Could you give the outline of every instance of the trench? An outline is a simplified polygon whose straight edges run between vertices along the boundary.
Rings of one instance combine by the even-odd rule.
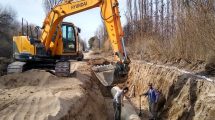
[[[129,92],[125,103],[129,105],[123,109],[127,111],[134,108],[134,111],[128,112],[130,113],[136,112],[133,114],[137,115],[141,112],[141,120],[150,119],[150,114],[148,109],[147,98],[142,96],[140,100],[139,95],[147,91],[148,87],[148,83],[152,83],[155,89],[157,89],[160,93],[160,97],[157,106],[158,120],[194,120],[212,120],[215,116],[215,86],[213,78],[209,78],[205,76],[198,73],[190,72],[176,67],[161,65],[154,64],[141,61],[136,61],[131,64],[131,70],[127,82],[122,86],[129,86]],[[104,111],[95,112],[91,113],[91,117],[87,119],[98,119],[92,116],[96,116],[99,114],[104,117],[99,119],[109,120],[113,120],[114,116],[114,111],[112,103],[112,98],[111,91],[112,87],[105,87],[94,77],[96,76],[91,76],[91,81],[93,81],[93,84],[90,88],[94,86],[99,95],[100,93],[100,99],[97,101],[104,101],[99,108],[101,111],[102,107]],[[137,120],[140,118],[128,118],[123,118],[123,120]],[[93,107],[98,107],[98,104],[86,103]],[[122,117],[126,116],[128,114],[123,114]],[[141,109],[139,108],[141,104]]]
[[[95,77],[96,76],[92,74],[93,76],[93,80],[98,86],[102,95],[103,96],[105,101],[105,105],[104,107],[107,111],[107,120],[114,120],[114,114],[113,101],[113,97],[116,93],[116,90],[121,88],[117,87],[119,86],[110,86],[106,87],[100,83],[100,81]],[[123,101],[123,106],[121,106],[121,119],[124,120],[140,120],[140,119],[133,106],[127,98],[124,98]]]
[[[141,61],[134,61],[131,65],[131,69],[128,80],[126,84],[129,88],[129,94],[130,100],[133,105],[136,109],[136,112],[141,112],[142,116],[141,119],[150,119],[150,114],[148,108],[147,97],[141,97],[142,99],[138,96],[148,90],[148,83],[152,83],[154,88],[160,92],[159,103],[158,101],[157,106],[158,120],[192,120],[190,119],[197,120],[209,120],[214,119],[215,115],[215,89],[214,78],[209,78],[205,76],[198,73],[190,72],[180,69],[176,67],[161,65],[154,64]],[[141,110],[139,109],[141,104]]]

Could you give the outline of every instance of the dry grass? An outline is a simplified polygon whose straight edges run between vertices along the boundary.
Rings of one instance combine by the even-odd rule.
[[[146,31],[138,32],[138,28],[134,28],[134,32],[132,32],[132,36],[135,36],[131,39],[130,37],[128,40],[128,45],[130,54],[134,57],[139,56],[138,58],[145,59],[144,54],[149,56],[153,58],[157,58],[159,59],[163,58],[170,59],[174,58],[177,59],[184,59],[191,62],[194,61],[206,61],[215,55],[215,19],[214,12],[209,11],[200,11],[202,10],[197,11],[193,8],[188,10],[190,11],[182,14],[178,14],[175,24],[176,29],[171,37],[165,36],[170,34],[168,30],[163,33],[162,32]],[[165,29],[171,29],[169,28],[164,28]],[[139,35],[142,34],[142,36]],[[132,23],[127,23],[130,24]],[[125,33],[128,34],[130,33]]]

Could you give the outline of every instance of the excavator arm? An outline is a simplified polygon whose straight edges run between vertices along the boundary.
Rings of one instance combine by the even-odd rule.
[[[107,86],[111,85],[115,80],[115,77],[111,77],[114,76],[123,76],[127,75],[129,69],[127,69],[130,61],[127,58],[124,47],[123,38],[123,32],[121,24],[118,5],[119,5],[117,0],[74,0],[76,1],[71,0],[69,1],[67,0],[54,7],[48,14],[45,20],[43,25],[43,29],[41,37],[41,40],[45,47],[47,51],[51,51],[52,55],[56,55],[56,45],[58,42],[57,40],[53,41],[52,37],[56,30],[58,26],[63,20],[65,17],[78,13],[97,7],[100,7],[101,11],[101,16],[105,24],[107,30],[114,54],[115,65],[113,65],[94,67],[93,70],[97,77]]]

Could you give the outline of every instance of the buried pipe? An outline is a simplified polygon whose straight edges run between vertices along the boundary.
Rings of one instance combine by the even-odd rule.
[[[122,106],[121,113],[121,119],[124,120],[142,120],[140,118],[135,111],[134,107],[133,107],[127,99],[123,99],[123,102],[124,106]],[[121,88],[117,87],[113,87],[111,90],[111,92],[112,96],[116,96],[115,95],[117,91],[118,90]]]

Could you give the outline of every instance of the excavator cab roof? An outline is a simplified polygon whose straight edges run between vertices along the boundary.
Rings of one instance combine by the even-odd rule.
[[[62,25],[71,25],[75,27],[76,29],[77,27],[78,33],[81,33],[81,28],[78,27],[73,24],[74,23],[68,22],[62,22]]]
[[[75,26],[72,22],[62,22],[62,25],[70,25]]]

